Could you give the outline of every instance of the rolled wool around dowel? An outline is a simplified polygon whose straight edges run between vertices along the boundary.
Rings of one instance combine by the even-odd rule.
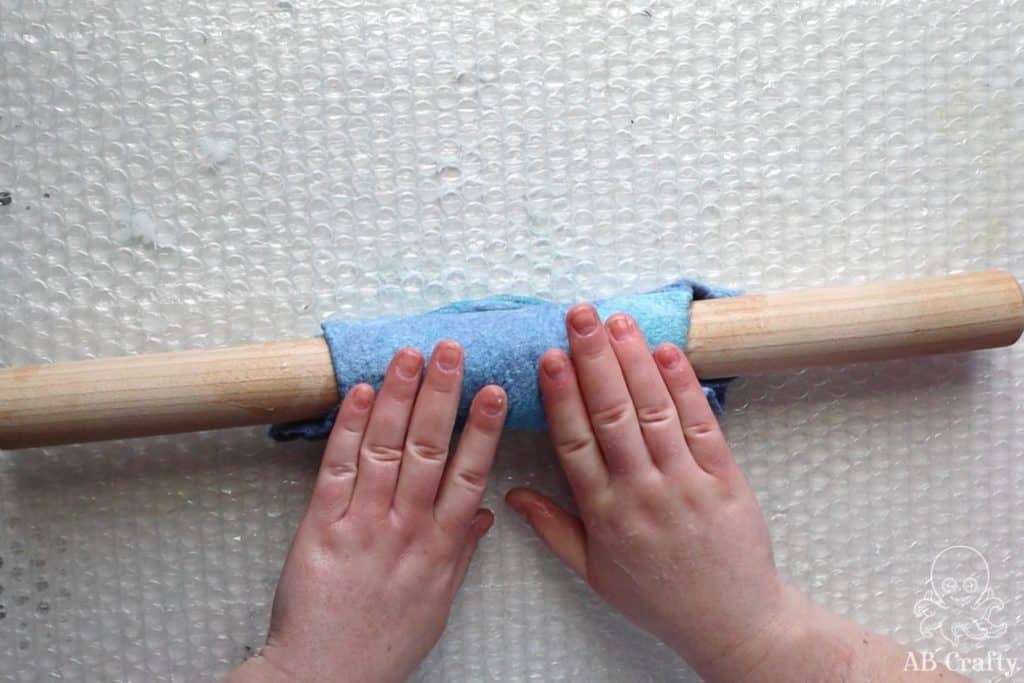
[[[340,398],[357,383],[368,383],[378,390],[392,355],[402,347],[414,347],[427,357],[438,340],[453,339],[461,344],[466,354],[457,425],[463,424],[473,395],[486,384],[499,384],[508,394],[507,428],[541,432],[547,429],[537,384],[536,365],[543,352],[552,347],[569,351],[564,319],[572,304],[551,302],[539,298],[515,296],[494,296],[481,299],[455,302],[426,313],[365,320],[326,320],[322,326],[335,374]],[[633,316],[652,350],[661,342],[672,342],[684,348],[689,328],[689,312],[692,301],[736,295],[734,291],[682,280],[646,293],[609,298],[593,302],[602,321],[619,310]],[[281,441],[299,438],[316,439],[327,437],[334,422],[336,410],[319,419],[273,425],[270,436]],[[702,380],[703,390],[716,414],[722,411],[729,378]]]

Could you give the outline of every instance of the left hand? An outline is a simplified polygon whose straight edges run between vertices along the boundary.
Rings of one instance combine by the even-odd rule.
[[[369,385],[357,385],[345,396],[325,451],[309,507],[297,531],[278,585],[266,647],[232,674],[227,681],[356,681],[373,683],[405,680],[443,633],[455,591],[461,583],[478,542],[494,522],[492,512],[478,508],[506,414],[506,397],[502,389],[493,385],[482,388],[473,401],[467,424],[451,462],[447,457],[462,381],[462,350],[455,342],[442,341],[434,348],[420,389],[422,358],[414,349],[401,349],[391,361],[378,397]]]

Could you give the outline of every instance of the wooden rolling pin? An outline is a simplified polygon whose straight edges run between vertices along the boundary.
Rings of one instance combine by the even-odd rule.
[[[0,448],[8,449],[192,431],[313,418],[328,411],[339,399],[327,348],[321,337],[247,346],[67,362],[0,370]],[[1004,271],[992,270],[949,276],[698,301],[693,304],[687,352],[699,375],[707,378],[764,373],[812,366],[888,359],[1013,345],[1024,329],[1024,297],[1015,277]]]

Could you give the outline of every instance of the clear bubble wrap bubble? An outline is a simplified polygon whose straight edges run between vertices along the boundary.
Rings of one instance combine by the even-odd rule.
[[[560,300],[642,291],[684,276],[755,292],[1002,267],[1024,277],[1024,3],[995,0],[951,3],[637,2],[165,2],[70,3],[62,0],[0,0],[0,361],[4,366],[311,336],[327,314],[368,317],[425,310],[452,300],[513,292]],[[320,445],[272,443],[256,428],[0,454],[0,681],[192,681],[219,677],[262,644],[272,592],[289,539],[307,499]],[[724,429],[766,512],[782,572],[821,603],[917,648],[938,648],[942,639],[922,633],[913,607],[927,592],[932,559],[948,545],[969,544],[986,557],[1008,631],[974,648],[1024,657],[1024,555],[1016,552],[1024,526],[1024,346],[981,353],[741,379],[733,386]],[[673,655],[611,613],[550,556],[499,499],[512,485],[534,485],[566,501],[567,488],[542,437],[510,433],[503,441],[486,502],[498,513],[455,606],[447,633],[416,675],[422,681],[632,681],[697,680]]]

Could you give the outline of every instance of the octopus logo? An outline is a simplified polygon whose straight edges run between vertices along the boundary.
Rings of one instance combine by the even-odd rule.
[[[1007,631],[1007,624],[993,622],[992,613],[1004,609],[1004,601],[994,596],[990,587],[990,572],[987,560],[976,548],[964,545],[955,545],[946,548],[937,554],[932,563],[927,594],[914,605],[914,615],[920,619],[920,630],[923,637],[930,638],[937,634],[954,647],[965,641],[986,641],[1003,636]]]

